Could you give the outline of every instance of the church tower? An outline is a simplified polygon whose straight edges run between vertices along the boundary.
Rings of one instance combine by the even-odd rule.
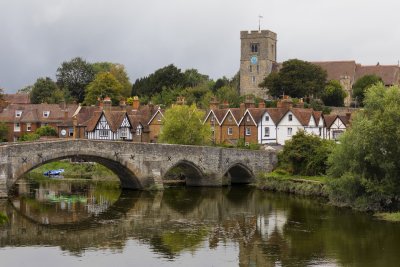
[[[240,74],[240,95],[253,94],[259,97],[265,98],[267,93],[257,86],[261,83],[265,77],[271,73],[273,66],[276,62],[276,52],[277,34],[268,30],[263,30],[259,31],[240,31],[241,45]]]

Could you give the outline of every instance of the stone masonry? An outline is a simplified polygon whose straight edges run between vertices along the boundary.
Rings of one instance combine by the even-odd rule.
[[[33,169],[45,163],[62,159],[76,157],[102,164],[117,174],[120,179],[122,189],[143,189],[151,187],[162,188],[164,175],[172,168],[179,165],[188,170],[186,181],[187,186],[219,186],[228,185],[232,182],[243,183],[251,182],[257,172],[270,172],[277,162],[276,152],[271,151],[231,149],[215,147],[192,146],[136,143],[117,141],[78,140],[57,140],[53,141],[10,144],[0,145],[0,197],[7,197],[10,189],[21,176]]]

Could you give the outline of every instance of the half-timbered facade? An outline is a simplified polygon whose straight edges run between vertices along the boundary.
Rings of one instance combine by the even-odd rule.
[[[87,127],[86,133],[88,139],[99,140],[132,140],[132,126],[127,114],[125,111],[103,111],[99,112],[96,112],[92,119],[88,122]]]

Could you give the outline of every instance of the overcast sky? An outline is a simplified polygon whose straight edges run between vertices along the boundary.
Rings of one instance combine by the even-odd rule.
[[[258,15],[262,15],[261,28],[272,30],[278,34],[278,62],[296,58],[311,61],[340,60],[355,60],[363,65],[376,64],[397,64],[400,57],[400,28],[399,23],[400,1],[396,0],[212,0],[31,0],[0,0],[0,86],[10,93],[33,83],[40,77],[50,77],[54,80],[56,71],[63,61],[67,61],[78,56],[90,62],[108,61],[125,65],[131,81],[151,73],[157,69],[172,63],[181,69],[194,68],[214,79],[224,76],[231,77],[239,70],[240,30],[253,30],[258,28]]]

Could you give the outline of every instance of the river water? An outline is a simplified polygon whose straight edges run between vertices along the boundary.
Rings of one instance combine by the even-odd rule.
[[[15,188],[14,198],[0,201],[0,211],[9,216],[9,222],[0,227],[0,266],[75,266],[222,266],[400,266],[400,224],[380,221],[368,214],[332,207],[319,200],[261,191],[250,187],[204,188],[192,188],[178,187],[154,192],[120,191],[115,183],[76,181],[39,181],[22,180]]]

